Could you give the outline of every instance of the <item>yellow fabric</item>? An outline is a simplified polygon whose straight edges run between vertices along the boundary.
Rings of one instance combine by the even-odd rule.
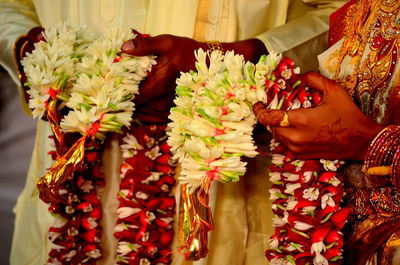
[[[233,41],[258,36],[269,50],[289,53],[294,57],[299,54],[298,49],[308,44],[307,49],[302,50],[298,62],[306,69],[312,68],[316,61],[316,54],[325,49],[328,14],[344,1],[285,0],[127,0],[33,0],[33,5],[28,1],[8,1],[0,0],[0,62],[9,72],[15,81],[18,81],[11,55],[13,41],[32,27],[39,24],[45,27],[62,21],[103,26],[110,23],[134,28],[142,32],[154,35],[166,33],[206,40]],[[210,235],[210,253],[208,257],[195,263],[197,265],[265,265],[264,251],[267,246],[268,236],[272,232],[271,221],[270,202],[267,197],[268,182],[266,172],[267,162],[265,158],[258,157],[249,162],[249,171],[239,183],[225,185],[217,184],[212,187],[211,205],[213,205],[217,230]],[[11,260],[11,265],[40,265],[44,263],[48,254],[47,230],[52,221],[46,206],[37,198],[35,182],[51,164],[49,157],[44,155],[53,148],[48,144],[49,126],[44,122],[38,121],[38,134],[25,188],[19,198],[15,208],[16,218]],[[114,151],[108,151],[104,158],[105,164],[106,180],[114,185],[108,185],[103,192],[103,202],[107,201],[104,211],[114,211],[116,200],[112,194],[118,186],[119,181],[118,168],[118,158],[106,159],[114,154],[118,154],[118,148],[113,141],[109,146]],[[111,237],[113,215],[104,215],[105,237]],[[104,252],[106,258],[98,264],[113,264],[106,260],[114,254],[112,247]],[[174,253],[174,265],[184,264],[182,256]],[[203,5],[208,7],[200,17],[198,7]],[[116,243],[109,241],[107,248]],[[200,34],[194,36],[195,30]],[[175,240],[174,247],[179,244]]]

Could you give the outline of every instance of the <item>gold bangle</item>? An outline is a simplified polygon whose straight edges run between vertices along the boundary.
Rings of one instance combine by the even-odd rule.
[[[217,41],[209,41],[211,42],[206,42],[207,46],[209,52],[211,53],[215,51],[219,51],[220,53],[224,54],[224,50],[223,50],[221,42]]]

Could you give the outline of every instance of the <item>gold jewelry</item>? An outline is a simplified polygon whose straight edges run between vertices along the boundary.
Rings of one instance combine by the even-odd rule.
[[[337,57],[337,67],[335,71],[333,79],[347,89],[350,95],[354,97],[361,107],[361,110],[371,118],[377,118],[377,114],[373,112],[374,104],[383,104],[385,99],[382,95],[389,85],[392,77],[395,73],[398,48],[396,40],[400,34],[400,23],[397,22],[397,13],[400,7],[400,1],[372,0],[362,0],[350,7],[344,33],[344,40]],[[341,67],[344,61],[346,66],[350,62],[354,67],[353,73],[346,75],[346,72]],[[380,102],[377,101],[379,97]]]
[[[222,53],[223,54],[224,54],[224,50],[223,50],[221,42],[217,41],[209,41],[211,42],[206,42],[207,46],[209,52],[212,53],[214,51],[218,51]]]
[[[272,133],[272,131],[270,125],[267,125],[266,128],[268,131]]]
[[[284,115],[282,121],[280,121],[279,125],[281,126],[279,127],[283,127],[285,128],[290,126],[288,115],[288,112],[286,111],[285,110]]]

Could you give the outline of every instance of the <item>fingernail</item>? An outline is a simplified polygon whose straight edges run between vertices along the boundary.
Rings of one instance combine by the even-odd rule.
[[[129,41],[124,42],[121,47],[121,50],[125,52],[129,52],[134,50],[135,47],[133,41],[131,40],[127,40]]]

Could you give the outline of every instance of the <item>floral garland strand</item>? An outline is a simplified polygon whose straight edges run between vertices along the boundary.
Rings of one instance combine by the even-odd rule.
[[[273,202],[272,209],[274,213],[273,222],[275,233],[270,239],[270,245],[271,249],[266,251],[266,256],[272,265],[294,264],[299,265],[311,264],[318,265],[341,264],[342,255],[343,237],[341,231],[347,219],[348,213],[348,208],[341,208],[340,204],[344,195],[343,188],[343,176],[338,170],[343,162],[324,160],[300,160],[283,145],[273,139],[270,145],[270,150],[272,154],[272,164],[270,168],[270,180],[273,184],[270,190],[270,198]],[[306,86],[298,77],[293,69],[294,63],[290,59],[284,58],[274,71],[275,80],[273,80],[274,85],[266,93],[273,96],[271,102],[266,101],[271,109],[282,109],[308,108],[317,105],[321,99],[321,95]]]
[[[118,240],[117,257],[117,264],[151,265],[149,264],[166,265],[171,263],[171,244],[174,233],[172,223],[175,210],[175,199],[170,193],[175,184],[174,173],[174,165],[171,158],[170,147],[166,142],[165,126],[155,125],[141,125],[133,128],[124,137],[121,144],[124,160],[121,166],[121,180],[119,196],[120,205],[117,211],[119,219],[115,228],[115,236]]]
[[[292,60],[275,55],[263,56],[256,65],[244,61],[242,57],[229,52],[224,55],[217,52],[208,54],[210,63],[207,67],[204,51],[199,50],[196,55],[197,61],[197,72],[184,73],[177,81],[177,89],[176,108],[172,109],[170,117],[172,121],[169,141],[175,158],[182,162],[182,171],[179,180],[184,186],[183,195],[197,193],[202,207],[207,207],[209,182],[216,180],[226,183],[238,180],[245,171],[245,163],[239,160],[241,156],[255,156],[255,149],[251,135],[256,120],[250,108],[256,101],[261,101],[271,109],[292,109],[313,107],[321,101],[321,94],[307,87],[298,77],[299,69],[295,68]],[[334,264],[339,262],[343,239],[340,230],[343,226],[347,216],[348,208],[340,208],[340,202],[343,196],[341,175],[329,172],[338,168],[332,166],[332,161],[323,161],[324,167],[317,161],[300,161],[283,146],[274,141],[271,148],[274,152],[271,178],[275,183],[271,192],[271,198],[276,200],[273,205],[275,214],[276,232],[271,241],[273,249],[266,252],[268,259],[275,264],[306,264],[311,261],[315,264]],[[206,232],[213,228],[209,212],[205,215],[199,215],[194,207],[185,213],[189,221],[183,224],[183,229],[186,233],[187,258],[199,259],[207,253]],[[297,194],[304,191],[306,197],[313,193],[311,203],[302,206],[303,200]],[[189,195],[188,199],[184,202],[186,206],[193,204],[195,196]],[[203,238],[198,235],[203,228]],[[312,239],[312,243],[308,244],[306,239]],[[315,198],[316,192],[321,196]],[[199,228],[198,218],[201,222]]]
[[[50,252],[50,264],[70,264],[72,259],[74,264],[93,264],[102,254],[97,245],[101,230],[97,224],[101,214],[100,205],[94,188],[89,187],[103,184],[99,180],[101,169],[101,160],[93,161],[87,158],[93,155],[93,146],[101,150],[101,144],[107,132],[122,133],[122,128],[130,125],[134,108],[133,98],[138,92],[139,82],[147,75],[155,61],[153,57],[135,57],[120,53],[122,42],[135,37],[129,29],[110,28],[103,30],[85,27],[77,27],[67,24],[60,24],[45,30],[43,34],[45,41],[35,42],[35,49],[24,57],[21,63],[27,78],[25,86],[29,86],[28,94],[30,95],[29,105],[33,112],[34,117],[46,117],[53,131],[56,145],[55,157],[56,161],[53,167],[37,183],[41,199],[50,204],[50,209],[56,216],[56,223],[50,230],[52,244],[53,248]],[[76,133],[83,135],[80,139],[74,142]],[[82,189],[89,194],[82,193]]]
[[[340,206],[343,196],[343,175],[337,171],[341,165],[338,161],[316,160],[299,160],[281,144],[272,140],[271,147],[273,164],[270,168],[270,180],[273,184],[270,190],[270,198],[273,202],[272,208],[274,213],[273,222],[275,229],[274,235],[270,239],[270,249],[265,252],[272,265],[283,264],[312,264],[316,265],[341,264],[342,255],[343,237],[341,231],[347,219],[348,209]]]
[[[266,101],[265,87],[265,75],[272,72],[279,58],[275,55],[263,56],[256,68],[251,62],[245,62],[243,56],[228,52],[224,54],[218,51],[207,54],[201,48],[195,54],[197,60],[196,65],[197,72],[183,73],[177,81],[175,107],[171,109],[171,119],[168,143],[173,148],[174,158],[180,161],[183,167],[178,180],[183,184],[181,191],[184,203],[184,223],[182,224],[186,243],[182,248],[187,259],[192,259],[196,260],[203,257],[207,254],[207,232],[214,229],[211,210],[208,204],[210,183],[215,180],[225,183],[238,181],[246,170],[246,163],[241,160],[242,156],[253,157],[258,154],[252,138],[253,127],[256,123],[256,119],[252,111],[252,106],[256,101]],[[206,63],[208,58],[210,63]]]
[[[101,251],[99,246],[99,242],[101,237],[101,227],[98,225],[101,218],[101,208],[100,201],[96,193],[96,188],[104,185],[103,176],[100,161],[101,146],[97,140],[87,144],[83,166],[76,170],[71,178],[58,188],[58,192],[60,196],[60,200],[50,203],[49,210],[55,217],[55,223],[49,229],[49,239],[51,243],[51,250],[49,254],[48,264],[96,264],[96,260],[101,257]],[[52,152],[53,159],[56,159],[56,152]]]
[[[224,55],[218,51],[207,54],[201,49],[196,52],[196,64],[197,72],[183,73],[177,81],[175,107],[171,109],[171,119],[168,143],[172,146],[172,150],[175,159],[182,163],[182,171],[179,177],[180,182],[188,185],[192,193],[203,184],[205,178],[220,181],[224,183],[235,182],[245,173],[245,167],[246,163],[241,161],[241,156],[253,157],[258,154],[252,138],[252,132],[256,119],[252,111],[252,105],[256,102],[266,100],[263,76],[272,70],[279,59],[276,55],[263,56],[256,68],[253,64],[244,61],[243,56],[228,52]],[[207,55],[210,62],[208,67],[206,63]]]

